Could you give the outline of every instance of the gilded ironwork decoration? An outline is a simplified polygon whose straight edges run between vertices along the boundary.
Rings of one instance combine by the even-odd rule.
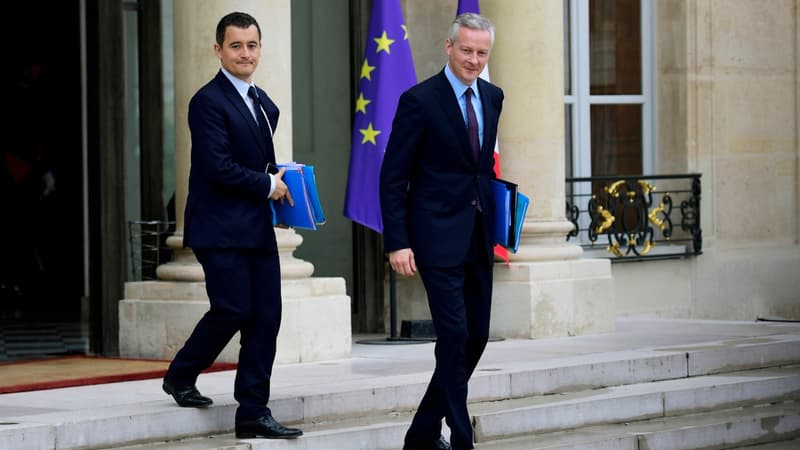
[[[567,240],[577,239],[584,248],[593,249],[603,240],[607,243],[605,250],[615,259],[637,259],[675,257],[700,254],[702,246],[702,232],[700,226],[700,174],[682,175],[632,176],[568,178],[567,218],[575,227],[567,234]],[[674,210],[673,206],[676,201],[680,203],[680,233],[676,236],[673,221]],[[662,192],[656,188],[655,179],[671,188]],[[686,186],[690,181],[691,187]]]

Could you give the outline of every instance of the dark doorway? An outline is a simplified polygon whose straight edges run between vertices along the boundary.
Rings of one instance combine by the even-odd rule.
[[[6,9],[7,25],[16,43],[9,46],[10,54],[6,61],[11,67],[3,72],[8,130],[3,133],[5,143],[0,151],[0,206],[3,210],[0,221],[0,359],[79,351],[85,348],[80,330],[82,299],[84,295],[84,231],[83,170],[80,4],[76,0],[46,3],[9,3]],[[36,333],[40,325],[51,333],[62,345],[47,343],[48,337]],[[16,330],[24,333],[18,337]]]

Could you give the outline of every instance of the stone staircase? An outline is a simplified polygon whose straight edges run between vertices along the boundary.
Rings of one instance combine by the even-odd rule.
[[[475,429],[477,450],[568,449],[629,450],[746,448],[756,450],[800,449],[800,334],[777,335],[706,342],[677,347],[604,352],[518,363],[503,369],[482,363],[470,384],[470,408]],[[39,425],[48,419],[38,414],[37,423],[21,421],[15,427],[0,427],[0,449],[51,448],[104,448],[169,449],[358,450],[399,449],[413,411],[424,390],[429,371],[364,379],[326,379],[316,384],[282,390],[270,404],[278,420],[300,426],[306,435],[293,441],[237,440],[231,432],[235,405],[229,397],[215,397],[215,406],[207,410],[182,409],[163,401],[78,411],[56,425]]]

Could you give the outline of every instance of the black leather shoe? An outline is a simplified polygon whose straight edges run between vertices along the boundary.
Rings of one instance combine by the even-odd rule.
[[[406,439],[405,444],[404,442],[403,450],[452,450],[450,443],[441,435],[436,441],[432,442],[421,442],[414,440]]]
[[[302,436],[303,432],[299,429],[286,427],[276,421],[269,413],[256,420],[239,422],[235,426],[235,433],[237,438],[244,439],[258,438],[277,439],[293,439]]]
[[[452,450],[450,443],[442,436],[440,436],[440,437],[434,444],[432,448],[432,449],[439,450]]]
[[[175,386],[168,380],[164,379],[162,386],[163,391],[172,396],[178,405],[182,407],[193,407],[198,408],[207,407],[213,403],[213,400],[201,394],[194,385],[190,386]]]

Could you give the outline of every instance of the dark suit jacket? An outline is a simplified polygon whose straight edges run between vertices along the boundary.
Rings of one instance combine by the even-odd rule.
[[[184,245],[193,248],[256,248],[277,250],[268,198],[270,181],[265,169],[275,167],[274,148],[268,130],[260,130],[248,107],[231,82],[221,71],[195,94],[189,104],[188,118],[192,143],[188,201],[185,209],[184,232]],[[277,126],[279,110],[263,90],[257,88],[259,99],[273,129]]]
[[[489,180],[495,178],[493,170],[493,151],[496,140],[498,122],[504,96],[500,88],[479,78],[477,83],[483,109],[484,133],[479,160],[476,164],[470,150],[465,122],[454,92],[443,71],[411,88],[401,95],[381,170],[380,191],[383,222],[384,250],[388,252],[408,247],[414,251],[416,264],[426,266],[453,267],[463,262],[469,249],[475,220],[475,201],[479,198],[483,211],[486,251],[486,258],[492,259],[492,240],[490,236],[492,211]]]

